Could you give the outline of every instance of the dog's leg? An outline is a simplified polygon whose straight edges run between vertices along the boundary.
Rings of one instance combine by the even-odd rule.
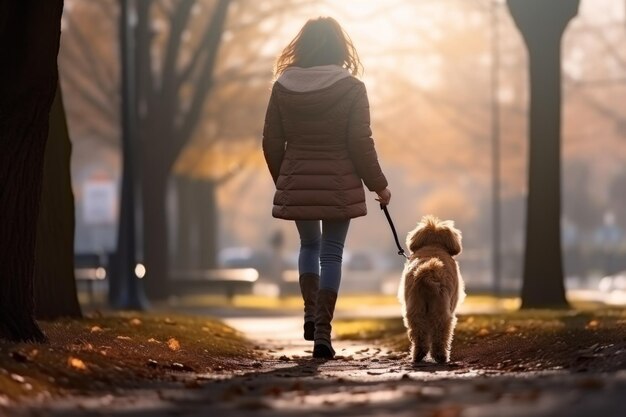
[[[453,314],[452,316],[446,317],[439,325],[434,327],[434,331],[432,349],[431,353],[433,358],[436,362],[441,364],[449,362],[451,346],[456,319],[456,318]]]
[[[411,326],[408,332],[409,338],[411,342],[411,354],[413,363],[421,362],[428,353],[429,337],[428,333],[424,331],[424,329],[417,326]]]

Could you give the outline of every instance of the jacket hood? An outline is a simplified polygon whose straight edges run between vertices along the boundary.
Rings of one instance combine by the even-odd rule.
[[[351,75],[341,67],[336,66],[332,66],[343,71],[316,71],[316,69],[321,67],[293,70],[294,73],[298,72],[298,75],[288,75],[289,82],[286,83],[291,86],[298,85],[303,90],[300,91],[290,88],[281,82],[280,77],[274,85],[274,87],[277,91],[281,106],[287,106],[297,113],[307,113],[311,115],[315,114],[324,113],[331,109],[345,97],[348,92],[361,82]],[[316,78],[311,75],[316,74],[323,74]],[[304,71],[308,72],[300,78],[300,76]],[[296,80],[296,78],[306,80],[302,82]],[[312,89],[304,90],[305,85]],[[287,77],[282,80],[283,82]]]
[[[286,69],[276,81],[289,90],[296,92],[309,92],[325,88],[344,78],[351,76],[348,70],[338,65],[325,65],[306,68],[296,67],[291,67]]]

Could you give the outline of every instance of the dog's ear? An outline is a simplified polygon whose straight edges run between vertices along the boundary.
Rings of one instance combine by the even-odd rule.
[[[421,223],[419,223],[416,228],[409,232],[406,239],[406,245],[408,249],[410,254],[414,253],[418,249],[423,246],[423,237],[419,234],[422,230]]]
[[[455,256],[461,253],[462,249],[461,243],[462,237],[460,230],[456,229],[453,221],[444,221],[439,224],[440,233],[438,233],[438,237],[441,239],[441,243],[445,246],[448,252],[451,256]]]

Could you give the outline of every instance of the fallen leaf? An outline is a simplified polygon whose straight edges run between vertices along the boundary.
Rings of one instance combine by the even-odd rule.
[[[128,341],[133,340],[129,337],[127,336],[117,336],[116,339],[122,340],[126,340]]]
[[[103,331],[103,330],[100,326],[94,325],[96,326],[91,327],[90,331],[92,332],[90,333],[98,333]]]
[[[181,349],[180,342],[176,339],[174,338],[170,338],[167,342],[168,348],[173,351],[177,351]]]
[[[170,365],[171,369],[176,371],[193,372],[194,370],[193,368],[187,365],[175,362]]]
[[[69,356],[68,361],[68,366],[81,371],[85,371],[87,370],[87,366],[86,365],[81,359]]]
[[[152,343],[161,344],[161,342],[153,338],[151,338],[147,340],[149,341],[147,342]]]
[[[20,375],[16,374],[11,374],[10,376],[12,380],[13,380],[19,383],[24,383],[25,381],[24,377]]]
[[[367,371],[367,374],[370,375],[382,375],[386,373],[386,371],[377,372],[373,371]]]
[[[134,318],[130,320],[129,323],[134,326],[140,326],[142,324],[141,320],[137,318]]]

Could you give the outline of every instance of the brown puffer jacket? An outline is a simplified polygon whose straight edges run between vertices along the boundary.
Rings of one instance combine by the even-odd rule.
[[[277,188],[274,198],[273,217],[292,220],[342,220],[362,216],[367,213],[362,179],[370,191],[381,191],[387,187],[387,181],[380,168],[371,134],[368,98],[364,84],[352,76],[341,79],[328,87],[306,92],[297,92],[288,89],[278,82],[274,83],[267,111],[263,135],[263,149],[266,161]]]

